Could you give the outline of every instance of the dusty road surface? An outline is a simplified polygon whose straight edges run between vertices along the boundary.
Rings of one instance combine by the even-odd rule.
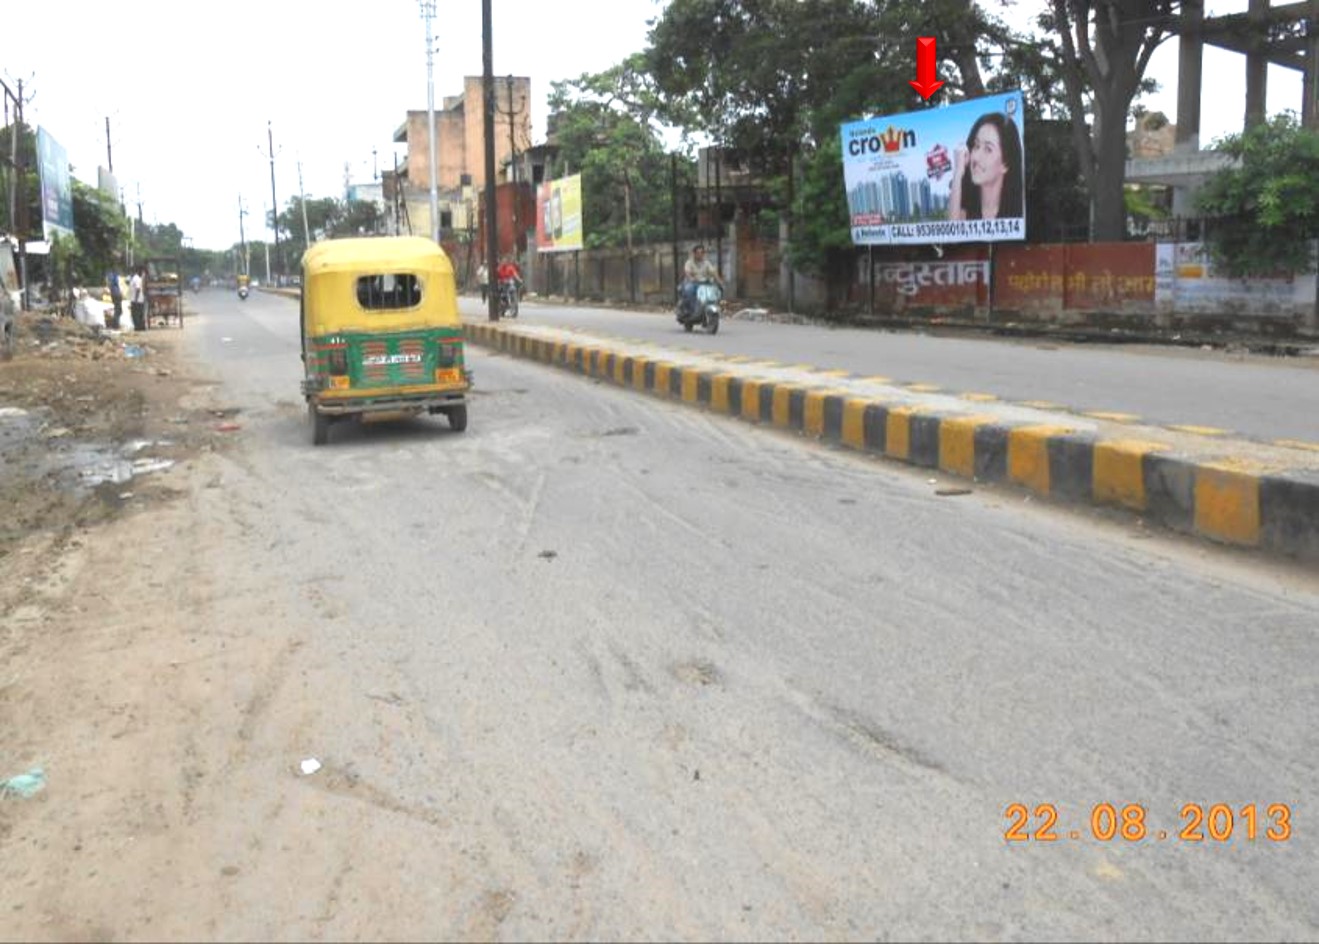
[[[521,322],[607,333],[665,345],[848,370],[861,376],[880,375],[905,383],[933,384],[956,394],[989,394],[1006,400],[1051,402],[1077,413],[1093,411],[1128,413],[1158,425],[1193,425],[1215,427],[1258,440],[1292,439],[1319,443],[1319,357],[1275,357],[1152,346],[1052,343],[1041,340],[1013,341],[983,337],[932,336],[922,333],[727,320],[716,338],[697,332],[685,336],[671,314],[533,302],[522,305]],[[485,312],[478,298],[464,298],[462,309],[472,317]]]
[[[1319,588],[1313,575],[993,491],[943,498],[927,477],[474,350],[477,387],[468,432],[454,435],[440,419],[337,429],[330,447],[314,448],[297,388],[296,303],[259,294],[245,303],[204,292],[178,352],[178,370],[201,379],[174,406],[215,427],[217,410],[239,427],[160,475],[177,496],[66,533],[58,547],[32,539],[7,554],[0,685],[0,777],[42,765],[48,786],[33,798],[0,800],[0,937],[39,940],[276,939],[1312,939],[1319,935]],[[1229,841],[1180,839],[1183,806],[1228,804],[1235,815]],[[1144,806],[1148,839],[1094,838],[1091,814],[1102,804]],[[1057,807],[1056,842],[1005,840],[1014,805]],[[1239,812],[1259,808],[1255,840]]]

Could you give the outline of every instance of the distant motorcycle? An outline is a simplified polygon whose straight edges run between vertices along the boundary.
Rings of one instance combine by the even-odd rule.
[[[498,308],[500,316],[517,317],[519,308],[519,300],[518,283],[513,280],[502,280],[499,285],[499,297]]]
[[[697,326],[702,326],[712,335],[718,332],[723,300],[722,291],[718,284],[709,280],[697,283],[695,304],[689,309],[681,299],[678,308],[677,319],[686,332],[691,332]]]
[[[245,300],[248,298],[249,292],[248,288],[245,286],[240,286],[238,289],[238,296],[241,300]]]

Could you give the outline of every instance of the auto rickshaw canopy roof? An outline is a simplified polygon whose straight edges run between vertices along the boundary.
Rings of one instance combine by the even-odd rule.
[[[412,236],[380,236],[331,239],[315,243],[304,254],[302,262],[304,273],[309,277],[322,273],[351,271],[363,274],[410,271],[415,272],[439,271],[452,274],[453,268],[448,256],[440,246],[428,238]]]
[[[323,240],[310,247],[303,255],[302,315],[304,335],[313,336],[343,330],[373,333],[409,330],[431,326],[460,325],[453,265],[441,246],[426,237],[382,236]],[[389,276],[404,277],[399,286],[404,293],[418,292],[417,302],[397,307],[390,305],[362,307],[371,296],[371,284]]]

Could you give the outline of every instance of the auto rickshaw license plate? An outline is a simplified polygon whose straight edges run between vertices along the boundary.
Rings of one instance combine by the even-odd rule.
[[[436,382],[441,384],[452,383],[460,383],[462,380],[462,374],[460,368],[441,368],[436,371]]]

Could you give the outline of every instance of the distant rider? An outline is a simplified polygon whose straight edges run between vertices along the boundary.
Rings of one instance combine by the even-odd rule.
[[[701,245],[696,245],[692,250],[689,258],[684,265],[684,281],[681,288],[682,313],[689,316],[695,305],[698,283],[705,281],[714,281],[723,289],[724,283],[714,264],[705,258],[705,248]]]
[[[499,283],[513,282],[520,297],[523,285],[523,281],[520,270],[518,266],[512,257],[505,257],[501,263],[497,270],[497,279]]]

